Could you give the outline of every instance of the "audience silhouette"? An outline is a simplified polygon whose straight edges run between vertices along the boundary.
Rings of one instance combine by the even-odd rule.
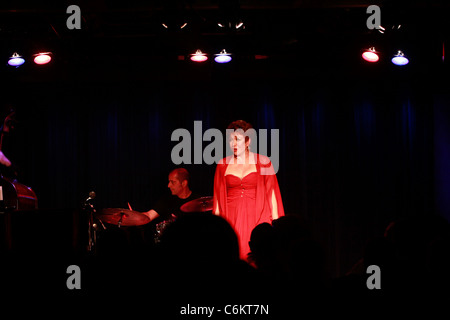
[[[412,305],[416,302],[425,305],[429,302],[449,297],[446,289],[450,284],[448,271],[450,266],[450,230],[449,223],[442,217],[433,215],[422,217],[413,217],[397,219],[388,224],[383,235],[369,240],[362,258],[345,276],[333,280],[333,294],[337,295],[344,293],[351,299],[371,303],[380,302],[397,306]],[[366,283],[367,276],[366,269],[372,265],[380,266],[381,274],[381,290],[368,290]]]
[[[251,252],[250,257],[256,268],[260,271],[262,275],[270,277],[274,280],[275,285],[281,290],[286,290],[293,293],[303,295],[313,295],[323,291],[325,284],[325,261],[322,248],[317,241],[313,239],[307,225],[297,216],[291,215],[287,215],[274,221],[272,226],[269,224],[263,224],[259,225],[253,230],[250,244]]]
[[[368,241],[362,257],[347,274],[336,278],[328,277],[324,248],[314,237],[306,222],[297,215],[286,215],[270,223],[260,223],[251,233],[249,263],[240,259],[237,236],[231,226],[221,217],[207,213],[191,213],[180,217],[167,228],[158,244],[131,242],[117,229],[111,228],[110,233],[103,235],[96,254],[78,261],[82,271],[82,296],[109,303],[120,298],[132,297],[132,302],[146,304],[163,312],[176,312],[181,304],[216,305],[222,303],[269,304],[277,314],[298,311],[299,305],[303,308],[314,306],[319,310],[328,310],[322,306],[339,305],[343,310],[347,306],[367,306],[380,302],[401,305],[400,301],[415,301],[431,297],[443,299],[450,285],[450,224],[442,217],[433,215],[398,219],[389,223],[384,232]],[[381,271],[381,290],[367,288],[368,275],[366,271],[370,265],[377,265]],[[11,269],[16,268],[16,264],[11,264]]]
[[[89,288],[95,292],[100,289],[104,293],[135,290],[151,290],[158,297],[170,296],[171,302],[193,300],[215,302],[230,299],[260,298],[278,302],[287,301],[294,302],[300,299],[343,302],[341,300],[364,301],[380,298],[417,297],[426,292],[432,295],[446,290],[449,284],[450,248],[450,229],[447,220],[437,216],[398,219],[390,223],[383,234],[369,240],[360,261],[345,275],[334,279],[327,276],[324,249],[322,245],[314,239],[308,225],[297,215],[286,215],[270,223],[260,223],[251,233],[249,263],[240,260],[238,242],[235,232],[223,218],[207,213],[192,213],[179,218],[167,228],[157,247],[120,245],[114,241],[89,262]],[[369,290],[366,283],[368,276],[366,269],[372,265],[378,266],[381,271],[381,290]]]
[[[214,215],[202,213],[191,213],[176,220],[165,232],[161,238],[161,244],[158,251],[158,260],[162,261],[161,268],[170,275],[172,283],[191,295],[210,296],[211,292],[221,293],[225,286],[229,286],[244,280],[239,277],[245,264],[239,260],[239,250],[237,237],[230,225],[222,218]]]

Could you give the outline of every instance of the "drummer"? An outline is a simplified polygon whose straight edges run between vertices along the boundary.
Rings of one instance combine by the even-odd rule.
[[[191,191],[189,187],[190,173],[184,168],[177,168],[170,172],[168,178],[168,187],[171,192],[171,196],[164,197],[158,201],[152,209],[143,213],[149,217],[151,221],[160,218],[159,220],[169,220],[180,215],[183,212],[179,209],[182,205],[192,200],[199,198],[199,196]]]

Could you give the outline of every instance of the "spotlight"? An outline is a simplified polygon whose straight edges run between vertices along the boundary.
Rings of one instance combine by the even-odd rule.
[[[216,56],[214,60],[218,63],[227,63],[231,61],[232,60],[231,55],[231,54],[226,52],[224,48],[220,53],[215,55]]]
[[[386,29],[382,26],[381,25],[377,28],[380,33],[384,34]]]
[[[188,24],[189,23],[184,21],[182,22],[172,22],[168,21],[170,22],[162,22],[161,25],[166,29],[171,29],[173,30],[179,28],[177,29],[181,29],[180,30],[185,28]]]
[[[40,53],[35,55],[34,62],[39,65],[43,65],[49,63],[51,60],[52,59],[50,55],[51,53],[49,52],[45,52],[47,53]]]
[[[222,21],[218,22],[217,21],[217,26],[221,28],[226,28],[230,30],[234,30],[233,29],[237,30],[241,29],[245,29],[245,25],[243,21],[241,20],[237,20],[236,22],[233,18],[232,20],[223,19]]]
[[[393,57],[391,61],[396,65],[401,66],[405,65],[409,63],[409,60],[407,59],[402,51],[398,50],[397,54]]]
[[[371,47],[362,54],[363,59],[369,62],[377,62],[379,59],[379,57],[374,47]]]
[[[23,64],[24,64],[25,60],[16,52],[9,58],[8,64],[17,68]]]
[[[201,50],[197,50],[195,54],[192,54],[190,59],[195,62],[203,62],[207,60],[208,58],[206,54],[201,52]]]

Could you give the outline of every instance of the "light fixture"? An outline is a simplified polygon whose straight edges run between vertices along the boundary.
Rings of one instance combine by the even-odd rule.
[[[229,52],[228,54],[224,48],[220,53],[215,55],[215,59],[214,57],[215,62],[220,63],[227,63],[231,61],[232,60],[231,55]]]
[[[44,53],[39,53],[35,55],[34,62],[39,65],[43,65],[49,63],[51,60],[52,59],[50,55],[52,54],[50,52],[46,52]]]
[[[400,50],[398,50],[397,54],[393,57],[391,61],[396,65],[401,66],[405,65],[409,63],[409,60],[405,57],[404,53]]]
[[[188,26],[188,22],[186,19],[178,17],[167,17],[165,20],[161,21],[161,26],[165,28],[166,29],[170,29],[174,31],[175,30],[180,29],[180,30],[185,28]]]
[[[203,62],[207,60],[209,60],[208,59],[207,55],[200,50],[197,50],[196,53],[191,55],[190,59],[195,62]]]
[[[379,57],[374,47],[372,47],[368,49],[362,54],[363,59],[369,62],[377,62],[379,59]]]
[[[233,29],[233,28],[237,30],[243,28],[241,29],[245,29],[245,26],[243,21],[241,20],[235,21],[230,20],[226,21],[221,21],[216,24],[221,28],[224,28]],[[225,18],[224,20],[226,20]]]
[[[17,68],[18,67],[24,64],[25,60],[16,52],[9,58],[8,64]]]

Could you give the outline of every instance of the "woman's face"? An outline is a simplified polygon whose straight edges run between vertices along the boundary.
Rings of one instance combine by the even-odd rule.
[[[232,152],[233,150],[234,156],[238,156],[243,155],[250,142],[250,138],[249,140],[248,138],[246,143],[246,136],[243,134],[238,132],[234,132],[230,134],[229,141],[229,145]]]

